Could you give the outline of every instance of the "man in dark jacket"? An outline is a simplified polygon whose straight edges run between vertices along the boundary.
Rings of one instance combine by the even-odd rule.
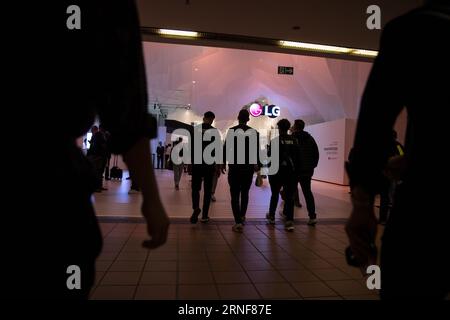
[[[224,155],[228,161],[228,182],[230,187],[231,203],[235,224],[231,229],[236,232],[242,232],[249,200],[249,192],[253,179],[254,172],[259,170],[260,166],[259,159],[259,135],[257,131],[247,125],[250,117],[248,110],[242,109],[239,113],[238,118],[239,124],[229,129],[224,146]],[[223,169],[227,165],[224,160]],[[244,143],[240,145],[239,141]],[[240,159],[241,155],[244,158]],[[252,149],[255,145],[257,147]],[[245,147],[242,149],[239,147]]]
[[[450,5],[448,0],[433,0],[428,4],[388,23],[382,33],[379,53],[373,65],[361,102],[352,158],[348,168],[352,193],[353,210],[346,227],[350,242],[353,259],[362,269],[377,262],[374,247],[377,230],[377,222],[373,206],[375,195],[380,192],[380,182],[386,169],[391,170],[392,161],[388,162],[393,129],[396,119],[403,109],[407,109],[408,119],[404,155],[399,169],[401,183],[397,186],[393,206],[384,231],[381,252],[381,299],[444,299],[450,291],[449,237],[450,221],[448,215],[448,188],[440,187],[449,175],[448,157],[434,154],[429,150],[442,150],[448,139],[448,117],[442,116],[442,109],[449,106],[449,87],[447,78],[450,73],[450,48],[445,39],[450,39]],[[433,223],[424,225],[424,221]]]
[[[309,218],[308,225],[313,226],[317,223],[317,218],[315,210],[315,202],[313,194],[311,190],[311,182],[314,170],[317,166],[319,159],[319,152],[318,147],[313,137],[308,132],[304,131],[305,124],[302,119],[295,120],[293,128],[291,128],[292,133],[297,139],[299,144],[300,158],[298,172],[298,182],[300,183],[307,207]],[[296,188],[294,196],[294,201],[300,204],[298,191]]]
[[[283,210],[283,214],[285,218],[285,231],[294,231],[294,193],[297,182],[297,170],[299,166],[299,146],[296,137],[288,134],[291,123],[286,119],[282,119],[276,124],[279,131],[279,136],[271,140],[269,147],[269,157],[273,154],[274,150],[273,145],[278,143],[279,147],[279,168],[277,173],[269,176],[269,181],[271,189],[271,195],[269,212],[266,216],[270,224],[275,224],[275,213],[278,203],[281,187],[284,192],[285,201]]]
[[[198,223],[198,217],[202,211],[202,217],[200,221],[203,223],[209,222],[209,210],[211,199],[212,185],[213,175],[215,174],[217,167],[216,163],[209,164],[205,161],[203,153],[208,146],[215,141],[213,137],[210,141],[203,140],[204,135],[214,131],[218,130],[212,126],[215,116],[213,112],[209,111],[204,114],[203,123],[194,128],[194,132],[197,132],[202,139],[200,148],[196,148],[195,144],[201,141],[195,141],[195,137],[191,137],[190,145],[191,149],[192,179],[192,204],[193,212],[189,221],[193,224]],[[200,200],[200,193],[202,182],[202,180],[204,185],[203,212],[200,208],[199,202]]]
[[[163,146],[161,141],[160,140],[159,144],[156,149],[157,157],[157,169],[164,169],[165,155],[165,147]]]

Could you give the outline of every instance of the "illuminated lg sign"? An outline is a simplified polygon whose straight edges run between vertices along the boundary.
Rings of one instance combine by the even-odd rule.
[[[280,107],[279,107],[275,105],[266,105],[265,108],[265,113],[263,113],[271,118],[275,118],[279,116],[280,114]]]
[[[262,113],[263,112],[263,108],[260,104],[256,103],[254,103],[250,106],[249,110],[250,114],[254,117],[259,117]]]
[[[261,105],[257,103],[253,103],[250,107],[249,109],[249,113],[254,117],[258,117],[262,115],[263,115],[267,116],[271,118],[275,118],[279,116],[280,114],[280,107],[279,107],[275,105],[267,105],[261,106]]]

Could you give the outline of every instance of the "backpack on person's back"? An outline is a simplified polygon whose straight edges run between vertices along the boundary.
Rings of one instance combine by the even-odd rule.
[[[319,152],[317,144],[313,137],[306,131],[302,131],[293,135],[298,139],[299,147],[299,167],[298,172],[311,172],[317,167],[319,160]]]
[[[297,138],[291,135],[284,135],[278,137],[279,141],[280,156],[279,157],[279,172],[283,174],[297,174],[300,166],[300,155],[299,144]]]

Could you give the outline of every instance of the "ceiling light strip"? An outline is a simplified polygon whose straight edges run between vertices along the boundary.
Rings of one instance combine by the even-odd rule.
[[[282,40],[279,42],[281,46],[286,47],[298,48],[299,49],[317,51],[333,53],[349,53],[353,50],[349,48],[347,48],[334,46],[322,45],[308,43],[289,41],[286,41]]]
[[[375,57],[378,55],[378,51],[360,49],[356,49],[343,47],[324,45],[315,44],[299,42],[280,40],[279,42],[280,46],[285,47],[299,49],[303,50],[320,52],[338,54],[347,54],[366,57]]]
[[[300,42],[292,41],[280,40],[276,42],[282,47],[297,49],[301,50],[333,54],[341,54],[364,57],[369,58],[374,58],[378,55],[378,51],[334,46]],[[168,29],[157,29],[157,34],[164,36],[168,36],[188,38],[197,38],[202,37],[209,38],[209,33],[201,33],[193,31],[189,31]],[[216,36],[215,38],[219,39],[221,38]]]
[[[358,55],[366,57],[376,57],[378,55],[378,51],[368,50],[358,49],[356,49],[352,51],[351,54],[356,55]]]
[[[159,34],[164,35],[172,36],[187,37],[198,37],[199,35],[199,33],[198,32],[190,31],[174,30],[170,29],[159,29]]]

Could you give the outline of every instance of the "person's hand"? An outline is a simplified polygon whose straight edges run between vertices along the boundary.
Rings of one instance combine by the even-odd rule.
[[[143,200],[141,208],[142,213],[147,223],[147,230],[151,239],[143,241],[142,245],[147,248],[156,248],[164,244],[167,239],[169,224],[169,220],[161,201],[158,188],[153,169],[152,164],[150,145],[148,139],[144,137],[138,140],[128,151],[124,153],[124,159],[130,171],[130,176],[132,180],[142,191]]]
[[[147,231],[151,239],[149,240],[144,240],[142,244],[145,248],[153,249],[158,247],[162,245],[166,242],[170,223],[167,215],[164,208],[161,204],[157,205],[145,200],[145,195],[144,200],[142,206],[142,211],[143,215],[146,219],[147,227]]]
[[[400,181],[402,178],[406,169],[406,160],[405,156],[394,156],[389,159],[385,169],[384,174],[390,179],[394,181]]]
[[[359,187],[355,187],[352,191],[352,199],[353,209],[350,217],[346,225],[345,229],[349,239],[352,252],[357,263],[365,274],[366,268],[368,266],[376,263],[376,256],[375,243],[377,228],[377,218],[376,220],[373,204],[373,197]]]

